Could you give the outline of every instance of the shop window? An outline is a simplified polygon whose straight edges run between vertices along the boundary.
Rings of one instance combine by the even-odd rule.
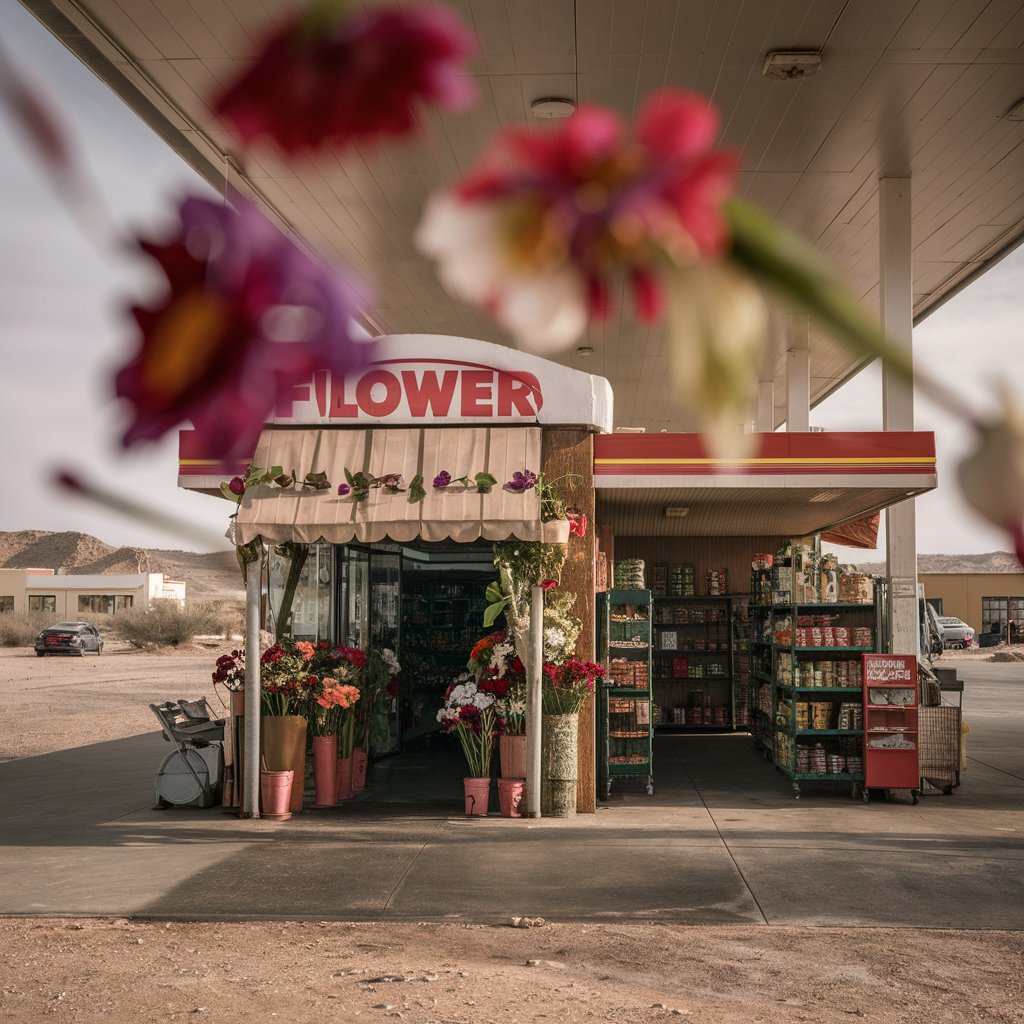
[[[55,595],[29,595],[28,600],[28,607],[30,612],[56,612],[56,599]]]
[[[0,596],[0,613],[7,612],[13,612],[14,608],[14,596]]]
[[[1008,617],[1009,598],[1005,597],[982,597],[982,624],[981,631],[985,633],[994,632],[1001,633],[1005,628]],[[1021,599],[1014,599],[1015,603]]]
[[[98,614],[112,614],[132,608],[134,599],[132,595],[78,595],[78,612]]]

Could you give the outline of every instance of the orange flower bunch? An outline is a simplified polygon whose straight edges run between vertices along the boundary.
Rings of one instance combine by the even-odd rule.
[[[344,711],[353,707],[360,697],[360,691],[357,687],[339,682],[329,678],[322,680],[323,686],[322,692],[316,699],[317,703],[322,707],[330,709],[336,707]]]

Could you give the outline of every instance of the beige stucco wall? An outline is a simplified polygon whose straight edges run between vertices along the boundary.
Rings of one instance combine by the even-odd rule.
[[[1024,597],[1024,573],[1010,573],[975,574],[971,573],[951,574],[926,573],[919,574],[918,581],[923,586],[925,598],[942,598],[942,614],[961,618],[980,633],[982,626],[982,597]]]
[[[51,596],[55,597],[55,609],[51,614],[57,619],[75,620],[88,617],[92,613],[79,611],[78,600],[81,595],[131,596],[133,609],[148,610],[155,600],[173,600],[180,604],[184,604],[186,587],[184,582],[170,580],[158,573],[122,575],[91,575],[55,574],[50,570],[20,569],[0,569],[0,597],[12,597],[14,612],[28,612],[29,595]]]

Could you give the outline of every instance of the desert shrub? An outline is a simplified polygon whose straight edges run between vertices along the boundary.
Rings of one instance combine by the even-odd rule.
[[[0,613],[0,647],[31,647],[40,631],[55,623],[57,619],[54,613],[12,612]]]
[[[111,628],[118,636],[137,648],[168,646],[174,647],[189,643],[195,635],[219,633],[222,624],[217,605],[207,602],[186,603],[183,607],[174,601],[155,601],[148,611],[133,609],[117,614],[111,622]]]

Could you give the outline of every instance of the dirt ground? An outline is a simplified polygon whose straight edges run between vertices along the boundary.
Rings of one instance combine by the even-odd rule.
[[[103,919],[6,919],[0,919],[0,1021],[23,1024],[49,1018],[79,1021],[167,1021],[202,1014],[219,1021],[402,1019],[420,1024],[600,1020],[630,1023],[682,1019],[717,1023],[867,1020],[881,1024],[977,1021],[1024,1022],[1024,933],[903,930],[534,923],[533,927],[327,922],[169,923]],[[218,648],[186,654],[143,654],[108,648],[100,658],[35,658],[30,651],[0,651],[0,758],[22,757],[155,729],[147,703],[206,694],[216,706],[209,677]],[[458,865],[453,865],[452,900],[458,900]]]

